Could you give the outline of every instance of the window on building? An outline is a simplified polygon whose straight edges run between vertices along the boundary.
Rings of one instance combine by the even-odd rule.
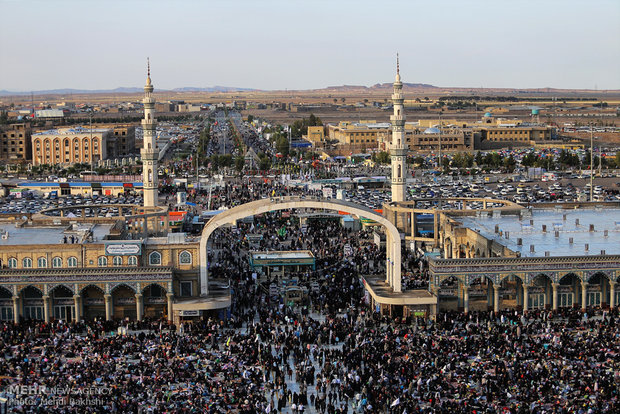
[[[192,254],[187,251],[182,251],[179,255],[179,263],[187,265],[188,264],[192,265]]]
[[[135,256],[129,256],[128,259],[128,265],[131,266],[137,266],[137,257]]]
[[[37,267],[40,268],[47,268],[47,259],[44,257],[39,257],[37,263]]]
[[[17,259],[15,258],[9,258],[8,261],[8,267],[11,268],[17,268]]]
[[[61,268],[62,266],[62,258],[60,257],[54,257],[52,262],[53,268]]]
[[[192,282],[190,281],[181,281],[179,285],[180,287],[180,296],[183,297],[191,297],[192,295]]]
[[[123,263],[122,256],[114,256],[113,259],[113,265],[116,266],[122,266]]]
[[[531,309],[543,309],[545,305],[546,301],[546,298],[544,293],[533,293],[528,296],[528,308]]]
[[[559,307],[572,307],[573,305],[573,293],[559,293],[558,295]]]
[[[587,302],[587,306],[601,307],[601,292],[588,292],[586,296]]]
[[[22,267],[25,268],[32,268],[32,259],[28,258],[24,258],[22,261]]]
[[[98,265],[99,267],[103,267],[107,266],[107,257],[105,256],[99,256],[98,259]]]
[[[161,265],[161,255],[159,252],[155,251],[149,254],[149,265]]]
[[[77,267],[77,258],[75,257],[69,257],[67,261],[68,267]]]

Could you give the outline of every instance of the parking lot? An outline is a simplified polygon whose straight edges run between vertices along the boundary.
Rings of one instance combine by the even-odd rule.
[[[107,208],[106,205],[123,204],[127,204],[142,205],[143,200],[141,195],[134,196],[130,195],[123,197],[106,197],[74,196],[67,196],[56,198],[44,198],[43,196],[32,194],[28,194],[23,198],[17,198],[13,196],[4,197],[0,199],[0,214],[32,214],[37,213],[43,210],[61,207],[68,207],[80,205],[93,206],[85,209],[85,213],[86,217],[109,217],[118,215],[118,208],[114,207]],[[65,214],[82,214],[77,209],[74,211],[68,208]],[[122,215],[127,216],[131,214],[131,209],[123,209]],[[50,212],[50,215],[60,215],[60,212]]]

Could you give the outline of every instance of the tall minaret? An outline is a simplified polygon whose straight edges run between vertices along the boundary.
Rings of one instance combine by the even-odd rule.
[[[407,153],[405,135],[405,130],[404,99],[402,93],[402,84],[399,72],[399,58],[397,53],[397,71],[393,87],[394,89],[392,99],[394,112],[390,119],[392,123],[392,135],[391,156],[392,176],[391,189],[393,202],[398,202],[405,201],[407,167],[406,160]]]
[[[156,121],[154,117],[154,111],[155,101],[152,95],[153,89],[150,76],[150,63],[147,58],[147,76],[146,83],[144,87],[145,95],[143,100],[144,110],[144,119],[142,120],[143,134],[143,147],[141,150],[141,156],[143,172],[143,198],[145,207],[155,207],[158,203],[158,182],[157,178],[158,172],[158,157],[159,153],[156,142]]]

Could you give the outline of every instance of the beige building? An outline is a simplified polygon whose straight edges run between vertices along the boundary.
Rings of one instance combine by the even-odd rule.
[[[69,165],[75,163],[96,163],[100,160],[117,158],[136,153],[135,140],[135,126],[131,124],[125,124],[111,125],[101,124],[92,126],[92,134],[89,126],[80,126],[69,128],[62,128],[36,132],[31,136],[33,165],[48,164],[56,164]]]
[[[81,127],[75,128],[69,128],[55,129],[38,132],[32,134],[33,165],[47,164],[52,165],[56,164],[67,165],[75,163],[93,163],[107,158],[107,152],[108,142],[113,135],[113,128],[95,128],[89,129]]]
[[[173,303],[195,298],[199,292],[199,243],[181,233],[170,234],[166,237],[148,237],[140,239],[119,239],[123,233],[117,225],[82,222],[74,225],[17,228],[12,224],[0,224],[1,239],[0,244],[0,320],[37,319],[48,320],[52,318],[67,320],[91,319],[97,317],[109,319],[155,317],[167,317],[173,319]]]
[[[0,133],[0,160],[13,161],[20,162],[31,158],[31,132],[29,124],[23,123],[18,124],[12,124],[5,130]]]
[[[551,128],[544,126],[537,126],[521,124],[517,125],[486,126],[474,128],[481,133],[481,141],[502,142],[512,142],[528,144],[529,145],[535,142],[546,141],[551,139]]]
[[[391,128],[391,123],[378,123],[375,121],[362,121],[355,123],[345,121],[341,121],[337,125],[331,124],[327,125],[328,136],[330,140],[337,140],[339,146],[352,152],[364,152],[377,149],[378,143],[378,134],[385,133]]]
[[[313,147],[320,147],[324,146],[325,140],[325,128],[322,126],[309,126],[306,139],[312,143]]]
[[[438,124],[423,122],[405,124],[405,143],[409,152],[422,153],[438,152],[441,142],[441,151],[446,153],[461,152],[465,151],[470,152],[474,150],[474,131],[470,129],[454,126],[454,124],[444,124],[442,119],[443,127],[439,130]],[[378,134],[378,146],[380,150],[387,151],[392,140],[391,135],[391,131],[387,130]],[[420,126],[420,124],[429,125],[431,126]]]
[[[617,204],[606,203],[603,214],[587,203],[571,203],[559,208],[556,203],[542,204],[533,210],[509,201],[479,198],[439,198],[413,200],[401,203],[386,203],[383,207],[384,216],[397,226],[409,248],[426,250],[429,254],[430,292],[436,297],[438,310],[484,311],[519,310],[574,308],[616,308],[620,300],[620,290],[616,288],[620,274],[618,238],[610,232],[604,241],[592,237],[593,228],[600,229],[613,228],[620,214]],[[595,223],[588,226],[578,224],[583,223]]]

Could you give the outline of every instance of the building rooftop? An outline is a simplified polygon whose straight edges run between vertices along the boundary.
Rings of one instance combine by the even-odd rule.
[[[587,209],[561,210],[551,210],[533,209],[531,217],[524,217],[519,219],[513,215],[478,217],[465,217],[457,219],[470,229],[478,231],[483,236],[496,241],[514,251],[520,253],[522,257],[544,257],[546,251],[551,256],[569,256],[600,255],[602,250],[608,255],[615,255],[620,254],[620,209],[614,208],[589,208]],[[518,245],[518,239],[522,239],[522,245]],[[543,225],[547,227],[543,232]],[[533,253],[530,246],[534,246]]]
[[[72,235],[74,243],[100,242],[108,235],[112,226],[111,224],[73,224],[68,226],[32,227],[17,227],[13,224],[3,223],[0,226],[0,246],[56,244],[65,244],[64,238],[67,237],[67,243],[71,243]],[[92,238],[88,237],[92,233]]]
[[[49,182],[23,182],[17,183],[17,187],[60,187],[66,184],[70,187],[91,187],[95,186],[108,187],[121,187],[125,184],[130,184],[134,187],[142,187],[144,183],[140,182],[93,182],[73,181],[61,182]]]
[[[74,135],[89,134],[91,131],[91,129],[87,128],[79,127],[75,127],[73,128],[69,128],[53,129],[42,131],[36,132],[31,135]],[[92,133],[103,133],[113,130],[110,128],[92,128],[92,129]]]
[[[299,251],[285,251],[263,252],[251,252],[252,257],[254,260],[259,259],[267,260],[286,259],[303,259],[314,258],[314,257],[311,251],[306,251],[303,250]]]

